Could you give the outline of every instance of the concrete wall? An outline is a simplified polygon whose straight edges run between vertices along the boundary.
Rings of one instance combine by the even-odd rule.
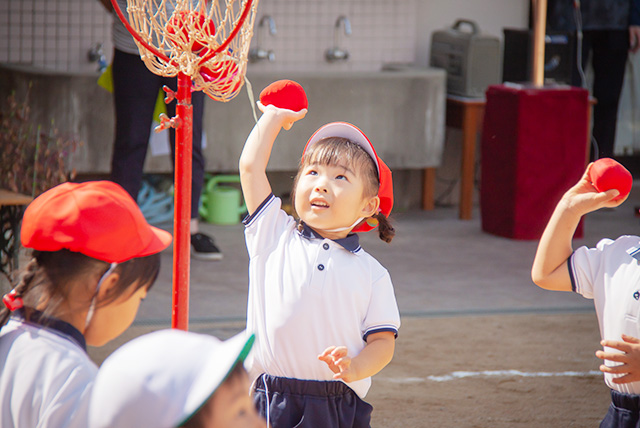
[[[414,71],[397,71],[370,73],[345,73],[331,74],[313,73],[261,74],[248,76],[256,100],[262,88],[272,82],[287,77],[296,80],[305,88],[309,102],[309,114],[290,131],[282,133],[274,150],[269,170],[296,170],[302,148],[311,134],[320,126],[331,121],[348,121],[361,128],[372,141],[381,157],[393,168],[425,168],[439,165],[444,141],[445,95],[445,72],[436,68]],[[11,67],[0,67],[0,95],[6,96],[12,89],[23,95],[31,83],[31,109],[33,122],[47,126],[52,119],[58,129],[78,135],[85,144],[76,158],[75,165],[78,171],[97,173],[108,172],[113,138],[113,106],[110,94],[97,85],[93,75],[65,75],[37,72]],[[255,123],[249,98],[244,90],[230,102],[222,103],[206,98],[204,125],[207,140],[206,154],[210,171],[232,171],[237,169],[237,163],[245,140]],[[152,156],[151,149],[148,154],[147,171],[169,172],[171,168],[169,156]]]
[[[419,207],[421,194],[421,172],[423,168],[440,165],[444,146],[444,131],[446,74],[439,68],[369,73],[262,73],[248,76],[256,98],[263,87],[278,79],[293,78],[305,87],[309,102],[309,114],[289,131],[283,131],[278,138],[268,169],[283,182],[273,183],[279,193],[289,192],[291,174],[296,168],[304,145],[312,133],[323,124],[340,120],[354,123],[368,135],[380,155],[393,170],[398,192],[398,207]],[[31,120],[46,127],[52,122],[61,132],[77,135],[83,144],[73,156],[73,166],[80,174],[105,175],[109,173],[114,127],[112,95],[96,84],[96,77],[92,74],[65,75],[15,67],[1,66],[0,71],[0,99],[5,100],[10,91],[16,91],[20,101],[30,85]],[[237,172],[237,164],[245,140],[255,123],[247,94],[244,90],[229,103],[220,103],[207,98],[205,109],[205,121],[207,172]],[[172,173],[169,155],[153,156],[153,150],[149,150],[144,171],[151,173]]]

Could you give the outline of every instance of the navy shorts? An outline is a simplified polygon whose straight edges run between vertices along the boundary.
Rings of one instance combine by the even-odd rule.
[[[256,380],[254,388],[253,399],[257,409],[262,416],[267,419],[273,428],[369,428],[373,407],[364,401],[350,388],[341,381],[323,381],[303,380],[279,377],[263,374]]]
[[[600,425],[600,428],[640,428],[640,396],[638,395],[625,394],[612,390],[611,391],[612,400],[607,413]]]

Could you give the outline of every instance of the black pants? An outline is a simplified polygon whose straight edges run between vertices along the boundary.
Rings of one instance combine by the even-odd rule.
[[[599,150],[598,157],[612,157],[614,148],[619,101],[624,79],[629,46],[629,36],[627,30],[586,30],[583,37],[582,60],[585,70],[590,56],[594,74],[594,78],[592,94],[598,102],[594,107],[593,120],[593,135],[597,142]],[[577,68],[574,67],[572,82],[574,86],[581,86],[581,80]]]
[[[317,381],[292,379],[267,375],[263,375],[256,380],[253,398],[259,413],[267,420],[267,407],[269,414],[268,420],[273,428],[369,428],[372,410],[372,406],[364,401],[350,388],[344,383],[337,381]]]
[[[640,428],[640,423],[639,419],[640,413],[640,396],[637,395],[623,394],[613,390],[611,392],[612,401],[607,414],[601,423],[599,428]]]
[[[116,49],[114,53],[113,66],[114,99],[116,123],[115,138],[112,159],[111,180],[119,184],[136,199],[141,186],[144,163],[147,151],[153,117],[153,113],[159,91],[165,85],[177,91],[177,77],[171,78],[156,75],[147,68],[138,55],[128,54]],[[191,218],[197,218],[199,202],[204,182],[204,172],[205,164],[201,146],[204,103],[204,93],[200,91],[192,93],[193,119],[192,179]],[[173,161],[175,157],[175,130],[170,128],[170,143]],[[175,117],[176,101],[167,104],[168,117]]]

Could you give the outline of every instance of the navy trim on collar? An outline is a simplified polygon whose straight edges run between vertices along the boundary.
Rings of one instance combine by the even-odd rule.
[[[340,245],[347,250],[353,253],[355,253],[361,249],[359,242],[359,236],[355,233],[351,233],[347,237],[333,241]],[[298,233],[305,238],[310,239],[326,239],[320,235],[302,221],[300,223],[302,226],[302,230],[298,229]]]
[[[42,312],[34,309],[30,315],[29,320],[26,321],[24,307],[15,311],[12,316],[27,323],[35,324],[50,330],[54,330],[78,345],[86,352],[87,351],[85,338],[81,332],[72,325],[59,319],[45,316]]]

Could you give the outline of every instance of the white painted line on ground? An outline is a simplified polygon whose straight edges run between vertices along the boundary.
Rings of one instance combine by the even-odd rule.
[[[595,376],[599,377],[604,374],[599,371],[587,371],[541,372],[524,372],[517,370],[497,370],[495,371],[456,371],[446,375],[440,376],[429,376],[425,378],[419,377],[395,378],[376,378],[379,380],[402,384],[411,383],[420,383],[428,381],[443,382],[472,377],[588,377]]]

